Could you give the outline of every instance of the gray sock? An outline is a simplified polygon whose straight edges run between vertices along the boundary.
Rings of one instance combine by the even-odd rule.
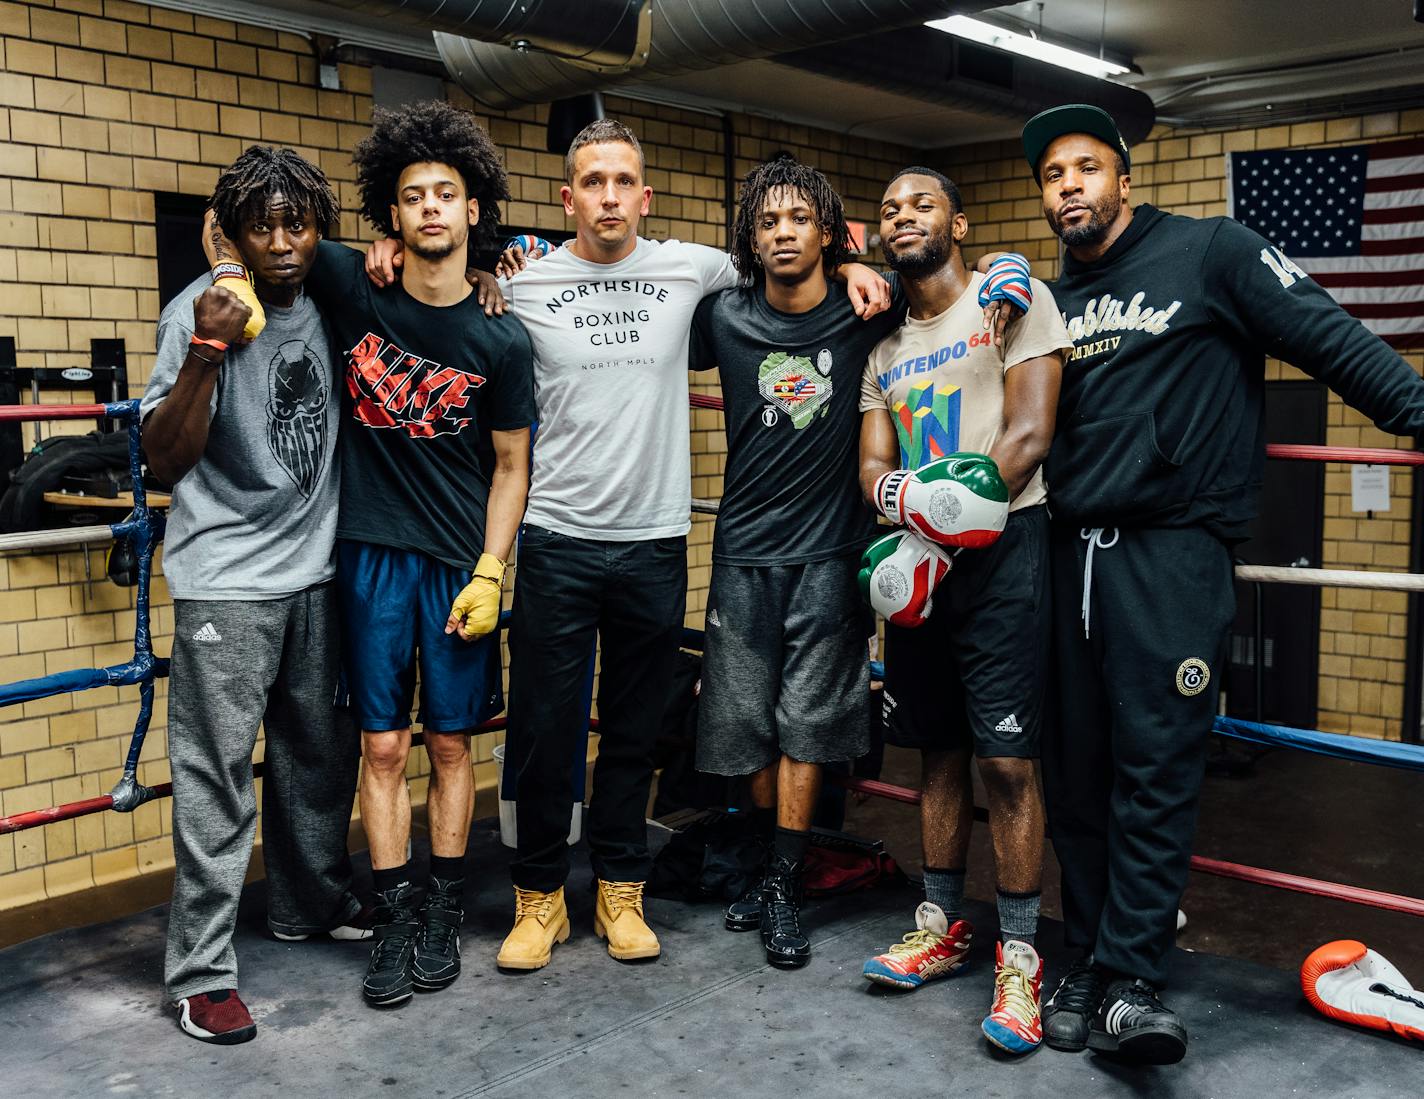
[[[1038,923],[1040,904],[1040,892],[1014,893],[998,890],[997,895],[997,907],[999,916],[1001,941],[1018,940],[1033,946]]]
[[[926,899],[942,909],[951,924],[962,916],[965,888],[966,872],[962,869],[946,869],[924,866],[923,874]]]

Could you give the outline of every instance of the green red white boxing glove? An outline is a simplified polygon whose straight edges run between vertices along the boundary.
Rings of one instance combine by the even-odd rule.
[[[994,461],[986,455],[960,451],[929,463],[916,470],[898,469],[880,476],[874,487],[873,498],[876,509],[894,524],[906,526],[941,546],[983,549],[997,540],[1007,521],[1009,493]]]
[[[906,529],[898,529],[876,540],[863,553],[859,577],[862,595],[876,612],[897,626],[913,628],[923,624],[931,616],[933,592],[951,568],[951,556],[935,544]]]

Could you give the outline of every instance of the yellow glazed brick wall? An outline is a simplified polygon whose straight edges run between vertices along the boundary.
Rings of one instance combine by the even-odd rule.
[[[208,194],[221,170],[253,141],[290,145],[322,166],[335,185],[344,210],[340,236],[353,242],[369,236],[358,218],[350,149],[368,130],[372,102],[370,69],[343,64],[340,91],[318,90],[311,44],[299,36],[117,0],[56,0],[52,3],[0,3],[0,335],[15,337],[20,366],[72,366],[86,361],[92,337],[125,339],[133,393],[139,393],[151,370],[158,295],[153,193]],[[103,546],[90,549],[91,585],[82,552],[0,555],[0,682],[128,659],[133,625],[132,592],[103,580]],[[0,718],[0,816],[105,794],[118,778],[138,705],[136,687],[66,695],[13,707]],[[128,815],[107,813],[0,837],[0,908],[12,907],[171,864],[171,802],[165,798]],[[720,117],[608,97],[609,112],[630,122],[644,141],[655,204],[644,233],[724,245],[723,133]],[[911,158],[908,150],[757,118],[736,117],[736,174],[781,149],[822,166],[845,196],[850,217],[872,220],[884,179]],[[563,158],[545,152],[546,107],[503,113],[477,112],[506,156],[514,196],[504,222],[544,229],[571,229],[557,203]],[[720,413],[693,413],[694,494],[719,497],[725,447]],[[711,519],[700,517],[690,534],[688,623],[700,625],[710,567]],[[139,779],[148,784],[166,781],[166,684],[161,681]],[[160,656],[171,646],[172,616],[160,569],[155,575],[154,634]],[[423,798],[426,764],[418,751],[409,768],[415,798]],[[498,736],[478,737],[474,756],[485,768]],[[716,384],[694,377],[697,391],[717,393]],[[451,100],[472,107],[469,98],[451,86]]]
[[[1399,740],[1404,700],[1407,597],[1400,593],[1324,588],[1322,594],[1319,664],[1318,728]],[[1147,140],[1132,149],[1133,202],[1149,202],[1171,212],[1200,217],[1226,214],[1226,156],[1229,152],[1396,140],[1424,136],[1424,108],[1268,128],[1208,132],[1157,127]],[[1037,276],[1048,278],[1058,273],[1059,246],[1043,220],[1040,197],[1016,140],[943,151],[935,161],[960,185],[971,227],[967,248],[972,255],[1005,246],[1028,254]],[[1322,567],[1407,572],[1411,522],[1410,473],[1397,468],[1391,473],[1392,509],[1371,519],[1350,509],[1350,466],[1331,463],[1326,467]],[[1410,448],[1411,440],[1386,435],[1332,394],[1328,403],[1326,444],[1336,446]],[[1301,372],[1273,360],[1267,364],[1268,379],[1305,378]],[[1404,356],[1416,371],[1424,371],[1424,353],[1414,351]]]

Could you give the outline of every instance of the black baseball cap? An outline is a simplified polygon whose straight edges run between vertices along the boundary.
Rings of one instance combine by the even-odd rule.
[[[1111,116],[1099,107],[1086,104],[1066,104],[1043,111],[1028,121],[1022,132],[1024,153],[1037,181],[1039,177],[1039,163],[1048,146],[1059,137],[1072,133],[1085,133],[1098,138],[1116,150],[1122,158],[1124,167],[1130,169],[1130,155],[1127,146]]]

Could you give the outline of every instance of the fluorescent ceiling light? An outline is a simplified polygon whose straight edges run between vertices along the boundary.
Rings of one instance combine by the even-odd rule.
[[[1084,74],[1100,78],[1128,73],[1130,68],[1116,62],[1050,43],[1030,35],[1002,29],[986,22],[965,16],[958,15],[925,23],[926,26],[972,41],[1005,50]]]

